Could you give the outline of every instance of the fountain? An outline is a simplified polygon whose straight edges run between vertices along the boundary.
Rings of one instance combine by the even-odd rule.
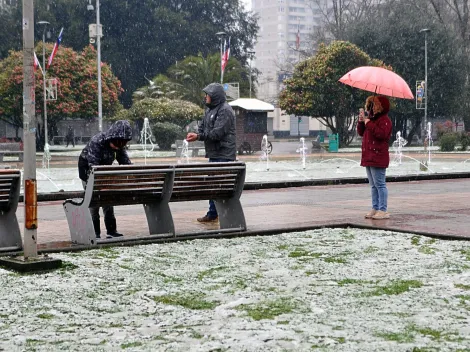
[[[427,126],[425,142],[425,152],[427,148],[428,154],[427,166],[431,164],[431,148],[433,144],[432,135],[432,126],[431,122],[428,122]]]
[[[260,160],[266,160],[266,171],[269,171],[269,157],[268,142],[267,135],[264,135],[261,144],[261,151],[262,153],[260,157]]]
[[[302,163],[302,167],[305,171],[306,166],[305,164],[306,162],[307,148],[305,144],[305,138],[303,137],[301,138],[300,139],[300,145],[298,149],[297,150],[300,154],[301,159]]]
[[[189,158],[190,158],[189,154],[189,150],[188,145],[189,147],[189,142],[185,139],[184,138],[182,145],[181,155],[179,161],[178,159],[178,164],[188,164],[190,163]]]
[[[51,155],[49,145],[46,140],[46,142],[44,148],[42,163],[42,168],[46,168],[49,169],[49,163],[51,159]]]
[[[152,132],[149,123],[149,119],[145,117],[143,128],[141,132],[141,144],[144,151],[144,161],[146,166],[146,161],[147,155],[150,156],[150,154],[154,149],[155,146],[152,141]]]
[[[402,151],[403,147],[407,144],[407,141],[402,137],[401,136],[401,131],[396,132],[396,140],[393,142],[392,147],[394,151],[394,158],[392,162],[393,164],[400,165],[402,164],[402,159],[403,155]]]

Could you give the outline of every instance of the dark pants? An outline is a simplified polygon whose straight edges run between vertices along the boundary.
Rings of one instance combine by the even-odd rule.
[[[115,216],[114,213],[114,206],[102,206],[104,216],[104,220],[106,228],[108,234],[115,233],[117,229]],[[96,233],[99,234],[99,230],[100,216],[99,211],[100,207],[90,207],[89,209]],[[86,188],[86,182],[82,181],[84,189]]]
[[[213,200],[209,200],[209,209],[207,213],[207,217],[211,218],[215,218],[219,216],[218,215],[215,204]],[[232,160],[220,158],[209,158],[209,162],[228,162],[232,161]]]

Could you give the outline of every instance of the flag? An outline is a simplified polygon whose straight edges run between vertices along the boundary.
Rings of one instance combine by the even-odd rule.
[[[299,50],[300,46],[300,26],[298,26],[298,30],[296,36],[296,49]]]
[[[229,41],[225,40],[224,45],[224,51],[221,60],[222,73],[223,73],[228,62],[230,55],[230,38],[229,36],[228,40]]]
[[[50,56],[49,57],[46,69],[49,69],[55,56],[62,39],[63,27],[60,32],[56,42],[54,45],[53,50]]]
[[[35,52],[34,53],[34,61],[33,65],[34,71],[36,71],[38,67],[42,70],[40,71],[43,72],[42,68]]]

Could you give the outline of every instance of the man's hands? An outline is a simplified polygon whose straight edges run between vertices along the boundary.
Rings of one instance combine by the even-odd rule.
[[[196,133],[191,132],[187,134],[186,139],[188,142],[192,142],[197,140],[198,138],[198,134]]]

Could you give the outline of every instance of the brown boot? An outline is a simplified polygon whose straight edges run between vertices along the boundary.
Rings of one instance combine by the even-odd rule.
[[[372,216],[372,219],[377,220],[388,219],[390,218],[390,214],[387,212],[382,211],[378,210],[376,214]]]
[[[205,216],[198,218],[197,219],[198,222],[205,223],[216,222],[218,221],[218,217],[212,218],[211,218],[206,215]]]
[[[367,213],[364,217],[366,218],[364,219],[371,219],[377,212],[377,210],[373,209]]]

